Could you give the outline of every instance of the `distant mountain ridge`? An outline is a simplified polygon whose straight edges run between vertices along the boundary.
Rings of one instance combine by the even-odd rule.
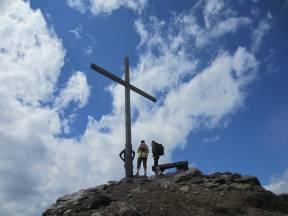
[[[136,177],[129,179],[123,179],[119,181],[111,181],[106,184],[92,188],[80,190],[80,191],[60,198],[49,208],[43,214],[43,216],[179,216],[214,216],[240,215],[263,216],[281,216],[288,215],[288,199],[286,195],[278,196],[264,189],[257,178],[253,176],[243,176],[237,173],[226,172],[222,173],[218,172],[207,175],[196,169],[191,169],[184,172],[172,174],[167,174],[160,177],[152,176],[148,178],[144,177]]]

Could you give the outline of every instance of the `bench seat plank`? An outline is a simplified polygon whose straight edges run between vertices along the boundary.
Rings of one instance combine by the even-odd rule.
[[[162,171],[160,172],[162,172],[167,169],[174,168],[176,168],[178,170],[188,170],[188,161],[181,161],[177,162],[171,163],[162,164],[158,165],[160,170]],[[152,165],[152,171],[155,171],[156,170],[154,165],[153,167]]]

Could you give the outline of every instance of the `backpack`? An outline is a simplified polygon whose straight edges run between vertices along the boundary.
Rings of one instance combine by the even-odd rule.
[[[157,150],[157,154],[160,156],[164,155],[164,148],[162,144],[158,144]]]
[[[153,149],[152,150],[154,155],[156,155],[160,156],[164,155],[164,149],[163,145],[155,142],[154,145],[155,145]]]
[[[139,148],[141,151],[145,151],[147,148],[145,144],[143,143],[141,143],[139,147]]]

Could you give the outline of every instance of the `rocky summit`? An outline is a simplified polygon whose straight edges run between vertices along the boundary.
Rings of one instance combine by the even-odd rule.
[[[201,216],[226,215],[277,216],[288,215],[288,205],[287,196],[278,196],[264,189],[256,177],[250,176],[243,176],[239,174],[227,172],[205,175],[200,171],[196,169],[191,169],[182,173],[168,174],[162,176],[138,177],[117,181],[112,181],[94,188],[84,189],[72,194],[61,197],[48,209],[43,214],[43,216],[179,216]]]

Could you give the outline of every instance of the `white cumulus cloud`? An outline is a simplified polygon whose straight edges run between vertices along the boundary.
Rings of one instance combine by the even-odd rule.
[[[265,189],[269,190],[277,194],[286,193],[288,192],[288,170],[286,170],[279,176],[274,176],[270,182],[269,185],[265,186]]]
[[[86,11],[86,7],[84,1],[82,0],[67,0],[68,5],[72,8],[76,9],[82,13],[84,13]]]
[[[252,34],[252,41],[251,48],[253,52],[257,52],[262,44],[264,37],[269,31],[271,28],[271,24],[269,20],[265,19],[263,20],[261,20],[259,24],[255,29]]]
[[[60,73],[60,69],[63,65],[64,52],[60,41],[55,36],[53,32],[48,30],[46,23],[39,9],[32,13],[30,8],[26,6],[25,2],[23,2],[14,0],[12,1],[5,0],[1,2],[2,6],[0,7],[1,21],[0,31],[1,35],[0,45],[1,49],[0,56],[1,72],[0,77],[1,87],[1,92],[5,92],[9,94],[10,97],[17,98],[24,103],[30,103],[34,105],[38,104],[39,100],[43,100],[48,99],[52,91]]]
[[[146,5],[148,0],[67,0],[67,2],[70,7],[75,9],[83,13],[86,11],[90,11],[93,15],[105,14],[109,15],[110,14],[114,11],[122,7],[131,9],[135,11],[136,12],[141,12],[144,8]]]
[[[197,47],[203,47],[210,44],[211,40],[216,40],[228,34],[232,34],[236,32],[240,28],[248,27],[252,22],[250,18],[243,16],[239,16],[226,4],[222,1],[208,0],[210,1],[200,1],[187,13],[183,13],[179,16],[175,17],[174,25],[182,27],[180,33],[180,34],[189,35],[193,37],[194,42]],[[202,25],[201,17],[195,15],[200,11],[202,14],[205,22]]]
[[[87,104],[90,92],[90,90],[88,86],[86,77],[83,72],[78,71],[73,74],[68,81],[65,89],[62,90],[59,96],[56,100],[54,105],[58,108],[64,108],[68,106],[71,102],[77,103],[78,107],[81,108],[85,106]]]
[[[57,134],[61,133],[62,121],[60,115],[53,107],[55,89],[64,61],[65,51],[60,40],[53,31],[48,27],[40,10],[32,10],[28,1],[16,0],[2,0],[0,8],[0,83],[0,105],[1,109],[0,116],[0,171],[1,175],[0,184],[0,215],[11,215],[16,216],[21,215],[38,216],[42,210],[47,207],[54,197],[62,190],[63,186],[53,185],[50,180],[57,176],[58,171],[55,167],[57,149],[61,144],[61,140],[57,138]],[[85,105],[88,96],[86,78],[79,72],[70,78],[66,88],[60,93],[59,100],[61,106],[65,106],[71,100],[79,102],[80,107]],[[74,87],[81,88],[67,93],[67,89]]]

